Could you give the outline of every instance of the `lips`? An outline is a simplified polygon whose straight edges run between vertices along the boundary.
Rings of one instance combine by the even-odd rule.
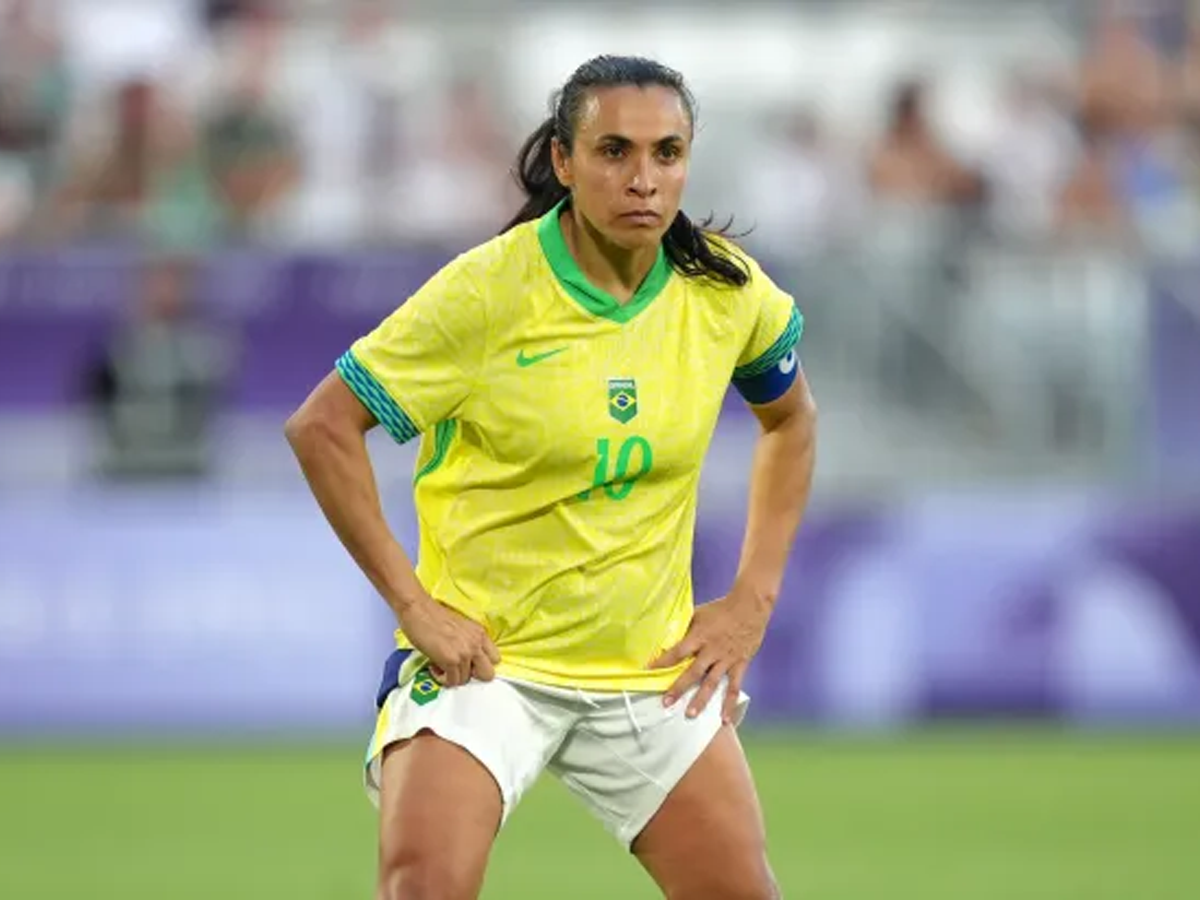
[[[619,218],[624,221],[636,224],[652,225],[657,224],[661,221],[661,216],[657,213],[651,210],[636,210],[621,215]]]

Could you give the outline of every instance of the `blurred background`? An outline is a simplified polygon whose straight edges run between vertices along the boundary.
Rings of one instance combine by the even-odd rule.
[[[818,484],[771,631],[747,687],[754,699],[746,741],[763,794],[779,876],[789,898],[1185,900],[1200,878],[1200,254],[1200,5],[1186,0],[975,0],[595,3],[584,0],[0,0],[0,897],[15,898],[370,897],[374,815],[359,791],[360,764],[392,621],[324,524],[281,437],[282,422],[343,351],[456,253],[494,234],[518,201],[508,170],[519,143],[546,114],[549,94],[584,59],[601,52],[652,54],[686,73],[701,103],[688,210],[734,216],[748,246],[805,310],[804,364],[822,411]],[[554,784],[528,798],[500,839],[486,897],[654,896],[650,883]],[[755,421],[731,397],[704,474],[695,573],[698,600],[722,595],[736,566]],[[415,551],[410,485],[415,450],[372,436],[381,487],[397,535]]]

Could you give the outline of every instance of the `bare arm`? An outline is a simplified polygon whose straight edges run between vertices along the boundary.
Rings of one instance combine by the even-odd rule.
[[[285,434],[312,491],[328,521],[347,550],[402,623],[407,608],[428,599],[415,574],[413,565],[391,532],[384,517],[364,435],[377,424],[374,418],[336,374],[329,374],[285,424]]]
[[[802,372],[778,400],[752,407],[762,428],[753,459],[748,518],[738,571],[732,589],[725,597],[697,608],[686,636],[652,665],[665,669],[692,658],[693,662],[665,694],[664,702],[671,706],[695,685],[700,687],[688,705],[687,716],[699,716],[721,684],[723,678],[729,677],[723,708],[723,721],[733,722],[744,673],[760,647],[779,592],[791,547],[809,496],[815,461],[816,408]]]
[[[394,612],[407,637],[446,674],[445,684],[463,683],[473,675],[486,679],[492,676],[492,664],[500,659],[482,627],[444,608],[428,595],[417,578],[412,563],[392,533],[385,520],[364,436],[377,422],[335,372],[325,378],[286,423],[285,434],[312,491],[337,537]]]
[[[735,585],[772,607],[779,593],[788,556],[809,497],[815,464],[816,425],[817,409],[802,371],[785,394],[771,403],[752,407],[763,431],[756,444],[752,467],[747,525]]]

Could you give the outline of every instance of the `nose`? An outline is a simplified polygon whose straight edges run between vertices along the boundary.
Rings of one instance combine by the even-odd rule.
[[[642,199],[650,198],[657,193],[653,163],[648,157],[640,157],[634,164],[634,171],[629,186],[629,193]]]

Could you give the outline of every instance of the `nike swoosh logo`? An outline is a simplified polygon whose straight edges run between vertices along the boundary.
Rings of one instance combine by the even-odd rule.
[[[790,374],[796,368],[797,362],[797,355],[793,349],[779,364],[779,369],[781,373],[785,375]]]
[[[517,365],[522,368],[529,367],[566,351],[568,348],[564,347],[534,355],[527,355],[524,349],[518,352],[517,361]]]

